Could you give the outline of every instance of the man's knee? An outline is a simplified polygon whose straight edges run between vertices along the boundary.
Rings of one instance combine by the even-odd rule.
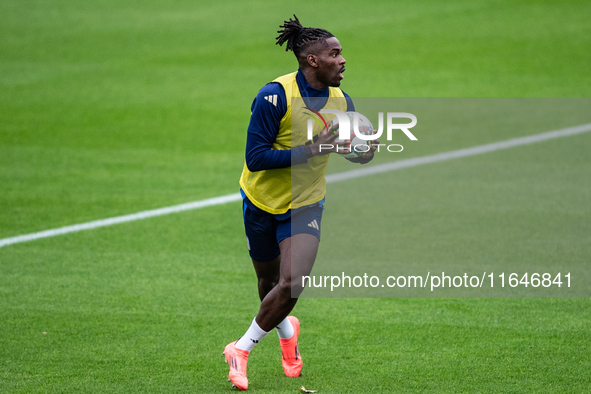
[[[279,278],[277,277],[275,278],[259,278],[258,283],[259,288],[263,290],[267,293],[273,289],[279,282]]]
[[[278,284],[280,292],[284,297],[289,298],[296,298],[300,296],[304,288],[302,281],[302,277],[300,276],[293,278],[293,277],[281,279]]]

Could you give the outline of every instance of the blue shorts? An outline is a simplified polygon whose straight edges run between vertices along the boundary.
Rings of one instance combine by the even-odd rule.
[[[315,204],[289,211],[284,214],[274,215],[260,209],[250,202],[243,194],[243,215],[249,253],[252,259],[259,262],[271,261],[280,255],[279,242],[296,234],[306,233],[316,236],[320,241],[320,230],[322,215],[324,208],[324,199]]]

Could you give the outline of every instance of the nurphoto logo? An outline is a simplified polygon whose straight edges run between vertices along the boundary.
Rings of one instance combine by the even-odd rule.
[[[339,125],[339,140],[347,140],[356,137],[363,142],[368,141],[372,141],[380,138],[384,131],[384,112],[378,112],[378,130],[374,129],[370,122],[363,115],[356,112],[345,112],[334,109],[323,109],[319,111],[314,111],[309,108],[305,108],[313,112],[309,115],[313,118],[308,120],[307,125],[307,139],[313,140],[313,119],[317,122],[320,126],[328,129],[328,126],[322,114],[332,114],[336,116],[336,120]],[[410,113],[402,112],[387,112],[386,137],[387,141],[393,141],[393,130],[400,130],[412,141],[418,140],[409,129],[413,128],[417,124],[417,120],[416,116]],[[389,152],[402,152],[403,146],[399,144],[381,144],[376,144],[378,152],[381,146],[386,146]],[[355,151],[366,151],[367,146],[365,143],[351,146]],[[329,144],[321,144],[319,149],[333,149],[335,145]],[[394,123],[394,119],[409,119],[411,123]],[[360,125],[360,116],[362,120]]]

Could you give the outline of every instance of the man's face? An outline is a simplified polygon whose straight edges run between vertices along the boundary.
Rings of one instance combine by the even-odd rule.
[[[316,52],[317,58],[317,63],[316,76],[318,81],[328,86],[336,87],[340,86],[341,80],[344,78],[342,74],[345,70],[345,66],[346,61],[342,55],[342,48],[337,38],[335,36],[327,39],[324,43],[320,44]]]

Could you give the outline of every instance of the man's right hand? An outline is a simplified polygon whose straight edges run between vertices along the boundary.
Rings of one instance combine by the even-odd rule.
[[[333,126],[332,121],[328,125],[328,130],[324,127],[318,136],[317,141],[310,146],[311,148],[312,156],[323,155],[336,152],[337,153],[347,153],[349,152],[343,148],[351,141],[346,140],[337,142],[339,134],[335,131],[338,131],[338,124],[334,125]],[[340,150],[336,148],[339,146]]]

